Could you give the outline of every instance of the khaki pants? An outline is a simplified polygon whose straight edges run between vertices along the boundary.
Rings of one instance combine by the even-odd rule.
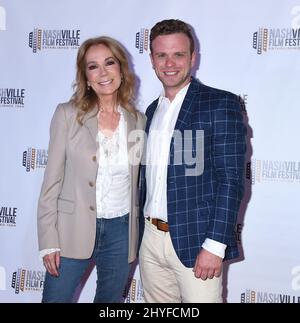
[[[193,268],[187,268],[181,263],[176,254],[172,244],[169,232],[164,232],[159,230],[147,220],[145,220],[145,229],[140,251],[139,260],[141,278],[144,290],[145,303],[222,303],[222,275],[217,278],[203,280],[194,276]]]

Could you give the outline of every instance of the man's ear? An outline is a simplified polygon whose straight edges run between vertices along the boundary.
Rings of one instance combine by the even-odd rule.
[[[154,66],[152,53],[150,53],[149,55],[152,65],[153,70],[154,68]]]
[[[196,53],[194,50],[191,56],[191,66],[194,67],[196,60]]]

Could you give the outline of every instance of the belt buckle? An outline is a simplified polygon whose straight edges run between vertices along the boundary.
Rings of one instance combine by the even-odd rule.
[[[158,219],[157,218],[157,223],[156,225],[157,229],[164,232],[168,232],[168,230],[164,228],[163,229],[163,225],[169,226],[168,225],[168,223],[162,220]]]
[[[164,228],[163,229],[163,225],[166,225],[168,227],[168,223],[164,221],[157,218],[146,217],[147,220],[156,227],[159,231],[168,232],[169,232],[168,228]]]

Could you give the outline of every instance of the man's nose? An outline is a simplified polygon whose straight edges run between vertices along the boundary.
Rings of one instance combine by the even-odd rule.
[[[170,57],[167,57],[166,60],[166,66],[170,67],[175,65],[175,61]]]

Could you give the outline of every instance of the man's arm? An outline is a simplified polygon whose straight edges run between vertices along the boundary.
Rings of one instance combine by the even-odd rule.
[[[194,268],[195,276],[204,280],[208,278],[219,277],[222,269],[222,263],[226,246],[231,243],[241,199],[242,199],[244,187],[244,163],[246,147],[245,138],[246,133],[240,108],[240,104],[237,97],[228,93],[228,97],[221,101],[219,106],[213,113],[213,121],[212,156],[216,179],[218,183],[215,201],[215,206],[210,220],[206,239],[197,257]],[[217,252],[213,252],[216,248]]]
[[[234,234],[234,230],[241,200],[243,196],[244,188],[244,168],[246,147],[245,138],[246,130],[244,125],[238,97],[232,94],[228,93],[224,100],[220,100],[219,106],[213,111],[213,122],[212,155],[215,177],[217,181],[217,188],[213,213],[210,218],[209,226],[207,232],[207,238],[220,242],[227,245],[231,245]]]

